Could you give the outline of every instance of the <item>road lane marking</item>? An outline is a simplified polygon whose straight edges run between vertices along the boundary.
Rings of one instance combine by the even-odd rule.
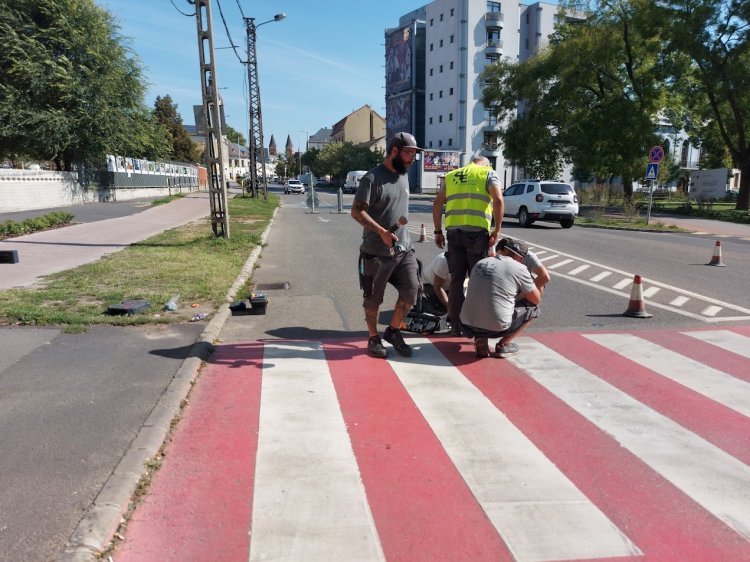
[[[702,313],[703,314],[707,316],[716,316],[722,309],[723,311],[723,307],[718,306],[714,305],[711,305],[703,310]]]
[[[691,332],[683,332],[683,334],[705,342],[750,359],[750,338],[735,333],[727,330],[711,330],[713,331]]]
[[[691,299],[690,298],[685,296],[678,296],[669,303],[670,305],[675,306],[682,306],[687,302]]]
[[[704,439],[638,401],[561,355],[530,338],[520,337],[518,341],[524,352],[508,359],[557,396],[580,414],[611,436],[653,469],[735,531],[750,539],[750,489],[746,484],[750,479],[750,467]],[[608,336],[617,344],[624,341],[621,333]],[[605,341],[595,333],[585,336],[591,339]],[[639,354],[643,351],[638,343],[632,353]],[[742,392],[747,393],[747,382]]]
[[[254,496],[250,562],[265,560],[385,560],[322,347],[319,342],[275,343],[265,344]]]
[[[614,289],[618,289],[619,290],[631,285],[633,282],[633,278],[625,278],[620,281],[614,285],[613,286]]]
[[[568,272],[568,275],[576,275],[584,271],[590,267],[587,263],[583,265],[579,266]]]
[[[605,271],[598,274],[591,278],[589,280],[596,283],[611,275],[611,272],[607,271]]]
[[[419,362],[396,358],[388,361],[477,499],[517,560],[555,560],[626,556],[640,552],[617,528],[508,418],[425,338],[409,339],[410,344],[418,346]]]
[[[564,261],[558,262],[547,267],[547,269],[555,269],[561,267],[570,263],[574,261],[573,259],[565,259]]]
[[[650,286],[642,291],[643,297],[648,298],[650,298],[661,290],[659,287]]]

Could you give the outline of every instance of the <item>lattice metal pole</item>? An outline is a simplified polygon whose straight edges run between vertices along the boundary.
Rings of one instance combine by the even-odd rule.
[[[247,64],[249,91],[249,144],[250,172],[251,184],[254,196],[258,197],[258,186],[262,189],[264,199],[267,199],[267,182],[262,120],[261,101],[259,85],[256,46],[256,27],[254,18],[245,18],[247,33]]]
[[[222,153],[222,127],[219,103],[219,88],[216,74],[212,30],[210,0],[195,0],[197,29],[199,45],[202,97],[203,101],[204,126],[206,135],[205,156],[208,174],[209,191],[211,207],[211,224],[214,235],[230,238],[228,218],[226,185]]]

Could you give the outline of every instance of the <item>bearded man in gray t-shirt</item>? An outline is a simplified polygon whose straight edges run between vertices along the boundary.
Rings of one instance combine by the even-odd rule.
[[[414,161],[419,148],[415,139],[410,133],[396,133],[389,143],[385,161],[363,176],[354,197],[351,215],[363,227],[362,242],[360,246],[359,271],[360,285],[363,291],[363,304],[369,336],[367,353],[374,357],[387,358],[387,352],[377,331],[378,313],[388,282],[396,288],[399,294],[389,326],[384,332],[383,337],[401,355],[407,357],[412,356],[412,349],[403,339],[400,329],[403,321],[417,300],[419,286],[417,262],[409,232],[406,226],[408,219],[409,185],[406,174],[409,166]]]

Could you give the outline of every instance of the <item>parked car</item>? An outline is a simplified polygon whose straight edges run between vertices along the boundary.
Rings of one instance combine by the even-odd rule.
[[[347,174],[343,189],[343,193],[355,193],[359,185],[361,178],[368,172],[360,170],[358,171],[349,171]]]
[[[571,228],[579,211],[578,198],[572,186],[564,182],[533,179],[535,180],[519,180],[506,189],[503,194],[505,209],[505,216],[516,217],[522,227],[528,227],[538,220],[559,222],[563,228]]]
[[[305,187],[299,180],[295,179],[287,179],[284,185],[284,193],[287,194],[293,193],[304,194],[305,192]]]

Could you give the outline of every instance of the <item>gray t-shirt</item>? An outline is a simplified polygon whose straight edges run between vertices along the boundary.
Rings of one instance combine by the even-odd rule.
[[[490,331],[503,331],[511,325],[517,295],[535,290],[535,286],[528,270],[524,265],[507,256],[498,256],[482,259],[472,268],[466,295],[460,314],[461,322],[466,325]]]
[[[391,171],[382,163],[363,176],[355,194],[355,199],[367,203],[368,207],[367,212],[371,218],[384,228],[389,229],[394,225],[399,224],[400,217],[405,217],[408,221],[409,191],[408,177]],[[380,256],[391,256],[391,248],[385,245],[378,234],[364,227],[360,249],[364,253]],[[406,225],[400,225],[394,232],[398,238],[395,248],[397,252],[412,250],[412,241]]]

